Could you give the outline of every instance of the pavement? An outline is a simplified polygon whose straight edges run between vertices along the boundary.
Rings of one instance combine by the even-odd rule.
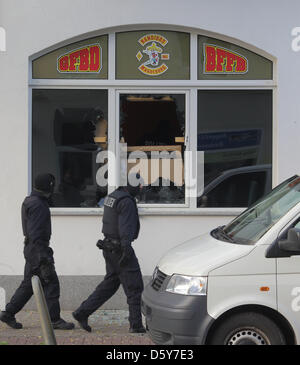
[[[71,311],[61,311],[61,317],[67,321],[72,321],[75,325],[75,329],[70,331],[55,330],[56,341],[58,345],[154,345],[147,334],[132,334],[128,333],[129,328],[128,317],[128,311],[120,310],[98,310],[89,317],[89,324],[92,328],[92,332],[89,333],[81,329],[76,321],[72,317]],[[17,321],[23,323],[23,329],[15,330],[0,321],[0,345],[43,345],[44,341],[41,328],[39,315],[37,311],[25,311],[23,310],[16,315]]]

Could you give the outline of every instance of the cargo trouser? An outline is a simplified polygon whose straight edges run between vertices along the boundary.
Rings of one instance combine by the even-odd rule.
[[[77,315],[83,318],[85,318],[89,316],[114,295],[121,285],[123,288],[126,295],[129,308],[129,322],[131,328],[139,328],[142,326],[141,303],[141,297],[144,287],[140,267],[134,251],[126,265],[123,267],[119,265],[120,253],[116,253],[103,250],[103,254],[106,264],[106,275],[103,281],[98,285],[94,291],[81,305],[76,311]]]
[[[26,262],[24,272],[24,278],[20,285],[11,299],[11,300],[6,306],[6,311],[13,316],[21,310],[33,295],[33,291],[31,281],[33,275],[39,275],[38,269],[33,269],[32,265],[28,261],[25,256]],[[40,277],[41,282],[44,292],[50,316],[52,322],[57,322],[60,318],[60,306],[59,302],[60,292],[60,287],[58,278],[56,272],[54,272],[51,278],[50,282],[45,283]]]

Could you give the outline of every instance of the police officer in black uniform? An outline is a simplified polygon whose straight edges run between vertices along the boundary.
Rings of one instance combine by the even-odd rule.
[[[143,290],[143,282],[140,267],[136,256],[131,244],[138,237],[140,226],[138,212],[135,198],[140,189],[140,184],[133,186],[129,185],[125,187],[120,187],[105,198],[102,231],[105,237],[103,241],[99,239],[97,246],[103,250],[103,254],[106,264],[106,275],[103,281],[97,286],[95,290],[80,306],[72,315],[78,321],[80,326],[90,333],[91,328],[88,324],[88,317],[110,298],[115,294],[121,283],[127,298],[127,302],[129,306],[129,313],[130,333],[144,333],[145,329],[142,324],[141,305],[141,294]]]
[[[33,275],[38,275],[41,281],[49,311],[50,316],[54,329],[58,329],[69,330],[74,328],[74,324],[64,321],[60,316],[60,305],[59,303],[60,289],[58,278],[54,267],[53,250],[49,247],[49,243],[51,235],[51,221],[49,205],[49,200],[54,190],[55,180],[54,176],[50,174],[41,174],[36,177],[34,189],[29,197],[26,197],[22,205],[22,225],[25,238],[24,254],[26,262],[25,266],[24,279],[6,307],[5,311],[0,312],[0,320],[16,330],[22,328],[22,324],[17,322],[14,315],[21,310],[31,297],[33,293],[31,279]]]

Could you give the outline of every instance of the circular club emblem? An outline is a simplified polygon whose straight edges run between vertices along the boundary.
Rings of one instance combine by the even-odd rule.
[[[157,76],[162,74],[168,70],[168,66],[163,62],[169,60],[170,56],[166,53],[164,53],[163,49],[169,41],[166,38],[158,34],[148,34],[139,39],[138,43],[144,48],[137,53],[136,56],[137,60],[140,62],[144,61],[138,68],[142,73],[151,76]]]

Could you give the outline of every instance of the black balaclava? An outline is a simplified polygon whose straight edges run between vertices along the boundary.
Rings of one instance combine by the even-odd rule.
[[[140,192],[140,187],[142,183],[141,178],[139,173],[135,173],[137,174],[130,174],[128,177],[128,183],[126,187],[126,189],[129,193],[131,196],[135,198]],[[139,183],[135,186],[136,185],[131,185],[130,182],[132,180],[136,180],[134,179],[139,180]]]
[[[55,185],[55,177],[51,174],[48,173],[44,174],[39,174],[35,179],[34,189],[39,192],[43,193],[46,197],[50,197],[53,194]]]

